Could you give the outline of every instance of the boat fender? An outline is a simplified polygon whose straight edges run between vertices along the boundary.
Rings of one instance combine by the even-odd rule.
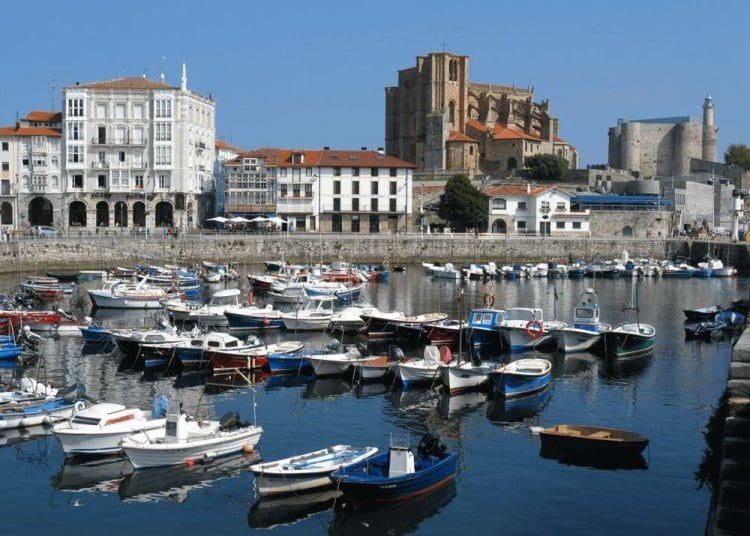
[[[440,358],[441,362],[447,365],[452,361],[452,353],[450,347],[445,345],[439,347]]]
[[[526,332],[530,337],[535,339],[539,337],[543,334],[543,325],[541,321],[535,320],[530,320],[526,325]]]
[[[85,404],[84,402],[79,400],[79,401],[76,402],[74,406],[74,411],[75,413],[79,413],[85,409]]]
[[[267,317],[269,316],[264,316],[262,323],[264,327],[266,327],[270,326],[271,323],[269,318]]]

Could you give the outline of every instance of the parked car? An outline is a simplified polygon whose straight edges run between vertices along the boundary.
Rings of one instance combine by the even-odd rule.
[[[44,238],[56,238],[60,236],[60,231],[54,227],[46,226],[32,226],[31,229],[31,235],[35,237]]]

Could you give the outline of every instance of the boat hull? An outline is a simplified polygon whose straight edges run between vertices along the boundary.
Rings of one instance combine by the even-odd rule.
[[[211,459],[254,448],[260,439],[262,432],[262,428],[253,426],[238,432],[223,433],[211,438],[187,442],[171,443],[148,443],[138,444],[134,441],[128,441],[122,447],[134,468],[156,467],[182,464]]]
[[[653,350],[655,342],[655,334],[644,335],[630,331],[611,330],[603,334],[603,351],[607,357],[622,357],[643,354]]]
[[[544,374],[536,376],[523,375],[501,372],[497,372],[491,372],[489,375],[493,393],[506,398],[512,398],[527,395],[541,390],[545,388],[549,385],[551,378],[551,370]]]
[[[55,429],[55,434],[65,454],[70,457],[78,455],[98,455],[118,453],[122,452],[121,441],[134,434],[144,431],[153,431],[164,428],[166,419],[154,419],[143,423],[139,426],[113,431],[104,431],[97,433],[76,430],[71,428]]]
[[[480,367],[458,365],[440,366],[440,375],[442,383],[448,390],[450,394],[456,394],[465,391],[479,389],[488,383],[488,367]]]
[[[351,501],[360,503],[371,502],[386,502],[407,499],[429,492],[452,481],[455,477],[457,465],[457,458],[455,454],[448,454],[439,459],[430,458],[417,460],[416,471],[410,474],[391,478],[371,473],[368,469],[387,464],[388,452],[372,458],[345,470],[334,472],[331,477],[338,489],[343,492],[345,497]]]
[[[593,351],[601,344],[602,338],[602,333],[584,329],[572,328],[566,328],[564,329],[551,331],[557,345],[558,350],[567,353]]]

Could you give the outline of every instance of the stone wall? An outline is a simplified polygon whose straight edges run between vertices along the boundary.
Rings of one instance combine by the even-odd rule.
[[[104,268],[141,263],[166,264],[187,264],[203,260],[227,262],[258,263],[268,259],[281,259],[296,263],[313,263],[337,260],[377,263],[387,260],[392,264],[431,261],[460,263],[494,261],[502,264],[551,261],[568,262],[580,259],[612,259],[627,251],[631,258],[650,258],[663,259],[678,256],[692,257],[696,262],[710,252],[742,270],[750,267],[746,243],[724,243],[636,238],[582,239],[560,238],[507,238],[482,235],[400,235],[389,233],[374,235],[363,234],[317,235],[311,233],[295,235],[199,235],[175,238],[152,237],[148,239],[124,237],[111,237],[52,240],[25,240],[0,243],[0,270],[4,272],[33,272],[56,268]]]
[[[632,236],[634,238],[642,238],[646,239],[653,238],[669,237],[672,218],[672,212],[642,211],[600,211],[592,210],[590,220],[591,236],[598,238]],[[630,235],[626,230],[630,228]]]

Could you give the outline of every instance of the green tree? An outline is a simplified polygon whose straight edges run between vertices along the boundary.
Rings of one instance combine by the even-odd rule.
[[[528,168],[530,178],[541,180],[562,180],[567,174],[569,164],[567,160],[558,156],[550,154],[543,154],[530,157],[526,159],[526,167]]]
[[[726,164],[736,165],[741,167],[746,170],[750,170],[750,147],[743,144],[730,144],[727,149],[724,156]]]
[[[459,232],[465,232],[471,229],[480,229],[485,227],[488,216],[488,203],[487,196],[474,187],[467,176],[462,174],[457,174],[447,181],[445,188],[445,193],[441,195],[438,210],[438,215],[450,224],[451,228]]]

